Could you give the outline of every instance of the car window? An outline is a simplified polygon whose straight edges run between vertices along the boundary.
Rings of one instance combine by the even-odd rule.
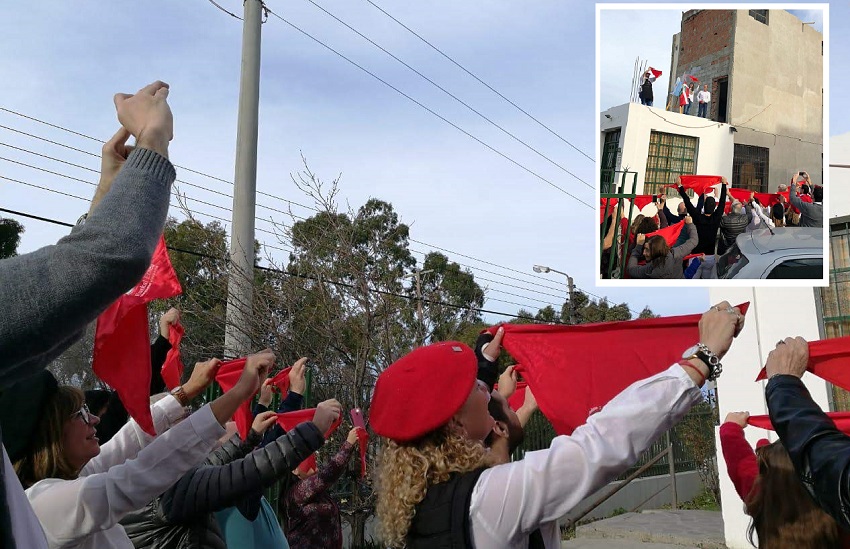
[[[733,278],[740,269],[748,263],[746,256],[742,254],[736,243],[725,253],[717,258],[717,278]]]
[[[805,259],[797,259],[785,261],[778,265],[768,273],[766,279],[820,279],[823,275],[823,262],[822,258],[809,258]]]

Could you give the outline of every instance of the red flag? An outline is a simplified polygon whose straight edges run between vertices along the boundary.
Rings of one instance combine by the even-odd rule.
[[[653,82],[659,77],[662,75],[662,71],[655,69],[652,67],[648,67],[648,72],[650,72],[650,76],[649,79],[652,83]]]
[[[850,390],[850,349],[850,336],[809,342],[809,361],[807,370],[817,376],[846,390]],[[766,371],[763,367],[755,381],[766,379]]]
[[[838,429],[846,434],[850,434],[850,412],[826,412],[825,414],[831,419],[832,419]],[[748,419],[748,423],[753,426],[769,430],[775,430],[770,420],[769,415],[759,415],[757,416],[750,416]]]
[[[751,191],[745,189],[741,189],[729,187],[727,187],[727,194],[733,198],[742,202],[748,202],[750,198]]]
[[[286,432],[290,431],[300,424],[306,421],[312,421],[317,408],[312,408],[277,414],[277,422]],[[312,454],[302,462],[297,468],[305,472],[317,468],[315,458],[315,454]],[[341,414],[337,419],[324,434],[326,439],[333,434],[342,422]]]
[[[237,383],[244,369],[247,360],[245,357],[221,363],[215,378],[224,393],[231,390]],[[253,396],[242,403],[234,414],[233,419],[236,423],[240,437],[244,440],[246,439],[251,425],[253,421],[251,410],[251,400]]]
[[[695,76],[690,74],[686,74],[684,77],[684,80],[687,81],[695,82],[699,82],[699,79]]]
[[[618,201],[618,199],[614,198],[607,199],[602,197],[600,200],[600,225],[605,222],[606,217],[614,215]]]
[[[290,385],[289,373],[290,373],[293,367],[287,367],[282,370],[271,379],[270,383],[276,387],[281,393],[285,397]]]
[[[663,236],[668,246],[671,247],[676,243],[685,225],[685,221],[684,220],[672,225],[671,225],[663,229],[660,229],[651,233],[647,233],[645,236],[646,240],[653,236]]]
[[[552,423],[558,434],[569,434],[586,420],[592,412],[603,406],[632,383],[663,371],[680,360],[683,351],[699,341],[698,323],[702,314],[683,316],[568,326],[556,325],[502,325],[505,331],[502,343],[506,350],[525,367],[524,377],[533,391],[541,411]],[[748,307],[746,303],[738,306],[744,315]],[[494,334],[496,326],[487,330]]]
[[[174,322],[169,327],[169,341],[171,345],[161,369],[161,374],[167,388],[171,390],[180,385],[180,381],[184,370],[184,366],[180,357],[179,346],[185,332],[183,326],[178,322]]]
[[[703,194],[708,191],[712,187],[722,182],[721,176],[699,175],[682,175],[681,180],[682,186],[687,189],[692,189],[697,194]],[[666,186],[675,188],[677,184],[671,184]]]
[[[652,202],[657,198],[653,195],[636,195],[633,200],[634,204],[641,210],[648,204]]]
[[[152,261],[141,281],[130,291],[122,296],[98,317],[96,329],[93,359],[93,370],[100,379],[115,389],[129,414],[146,433],[156,435],[150,410],[150,393],[151,369],[147,303],[155,299],[163,299],[179,295],[182,290],[167,253],[164,238],[161,237],[152,257]]]

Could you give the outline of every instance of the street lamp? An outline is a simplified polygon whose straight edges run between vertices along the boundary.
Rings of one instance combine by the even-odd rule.
[[[560,274],[565,276],[567,280],[569,303],[569,324],[575,324],[574,313],[574,287],[573,278],[566,273],[546,266],[538,265],[534,265],[533,268],[534,272],[541,273],[549,273],[551,272]]]

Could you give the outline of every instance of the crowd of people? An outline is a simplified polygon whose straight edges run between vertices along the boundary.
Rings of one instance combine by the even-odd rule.
[[[98,200],[85,221],[52,246],[0,261],[0,299],[6,313],[0,318],[0,430],[3,458],[0,480],[0,541],[8,549],[83,548],[93,549],[342,547],[339,510],[329,491],[350,459],[362,428],[353,427],[337,453],[321,466],[310,461],[343,414],[339,401],[322,401],[306,420],[287,430],[278,427],[279,415],[302,407],[305,365],[302,358],[288,371],[289,391],[274,412],[268,379],[277,359],[268,349],[248,356],[233,388],[191,413],[188,405],[214,380],[223,363],[217,358],[196,364],[187,380],[170,392],[162,392],[161,380],[153,380],[150,410],[156,435],[147,433],[108,393],[84,393],[74,386],[61,385],[44,367],[80,338],[86,326],[144,276],[163,230],[175,171],[167,156],[173,125],[166,83],[156,82],[134,93],[114,96],[121,129],[103,150],[124,151],[115,158],[105,154]],[[417,348],[388,367],[378,377],[371,401],[370,426],[382,442],[375,476],[380,539],[390,547],[560,548],[558,519],[634,463],[646,448],[702,400],[701,385],[722,373],[721,361],[745,325],[741,311],[724,301],[704,313],[698,324],[698,343],[660,373],[631,384],[568,436],[556,436],[549,447],[512,462],[511,453],[522,442],[524,426],[538,405],[527,388],[523,405],[515,411],[507,404],[517,385],[517,372],[510,367],[500,375],[497,367],[504,330],[481,334],[474,349],[454,340]],[[786,339],[767,358],[767,397],[772,419],[791,463],[818,505],[840,529],[850,526],[845,503],[850,497],[850,443],[816,407],[800,382],[808,357],[804,340]],[[777,517],[772,503],[758,503],[779,490],[765,464],[747,499],[761,547],[779,547],[785,521],[808,520],[805,509]],[[687,204],[686,248],[699,246],[700,229],[713,214]],[[275,482],[283,485],[282,507],[286,528],[283,532],[261,490]],[[259,397],[249,432],[234,433],[231,419],[258,393]],[[179,310],[164,314],[151,356],[161,358],[168,328],[179,319]],[[124,147],[129,134],[136,138],[135,148]],[[660,258],[650,242],[650,262]],[[683,252],[674,245],[674,263]]]
[[[715,198],[715,188],[699,195],[695,205],[679,179],[677,185],[679,200],[663,196],[645,197],[651,202],[642,209],[635,207],[640,212],[629,222],[627,208],[609,199],[602,198],[600,233],[602,237],[601,273],[602,278],[617,277],[621,271],[625,278],[674,279],[690,278],[705,279],[718,277],[717,264],[722,264],[726,270],[738,261],[736,241],[741,234],[762,229],[772,230],[778,227],[823,227],[823,188],[812,184],[808,172],[798,171],[789,184],[780,184],[774,194],[758,193],[730,188],[726,179],[721,177],[719,198]],[[619,224],[615,219],[619,213]]]

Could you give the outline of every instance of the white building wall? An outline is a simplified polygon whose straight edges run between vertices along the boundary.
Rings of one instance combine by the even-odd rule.
[[[719,417],[722,422],[728,412],[747,411],[752,415],[768,414],[763,392],[766,382],[754,382],[770,351],[774,349],[776,342],[789,336],[801,336],[808,340],[819,340],[818,321],[813,290],[809,288],[711,288],[709,292],[712,305],[725,300],[734,305],[749,301],[750,307],[744,329],[723,361],[723,373],[718,380]],[[716,431],[717,456],[726,544],[729,549],[743,549],[752,547],[746,539],[746,532],[751,519],[744,513],[743,504],[729,478],[722,455],[719,438]],[[825,411],[829,409],[826,382],[807,373],[803,378],[814,399]],[[749,426],[745,431],[748,440],[753,446],[759,438],[778,439],[773,432]]]
[[[835,168],[829,167],[829,181],[825,187],[828,203],[824,205],[828,210],[830,219],[850,215],[850,168]],[[830,153],[829,160],[830,164],[850,166],[850,132],[839,136],[831,137],[829,141]]]
[[[602,113],[600,118],[601,138],[604,143],[604,132],[621,127],[620,146],[622,154],[617,170],[637,171],[637,194],[643,194],[643,189],[651,130],[694,137],[698,138],[696,166],[696,175],[721,175],[731,181],[734,146],[733,136],[728,125],[690,116],[666,111],[661,108],[649,107],[634,103],[630,103],[612,108]]]

